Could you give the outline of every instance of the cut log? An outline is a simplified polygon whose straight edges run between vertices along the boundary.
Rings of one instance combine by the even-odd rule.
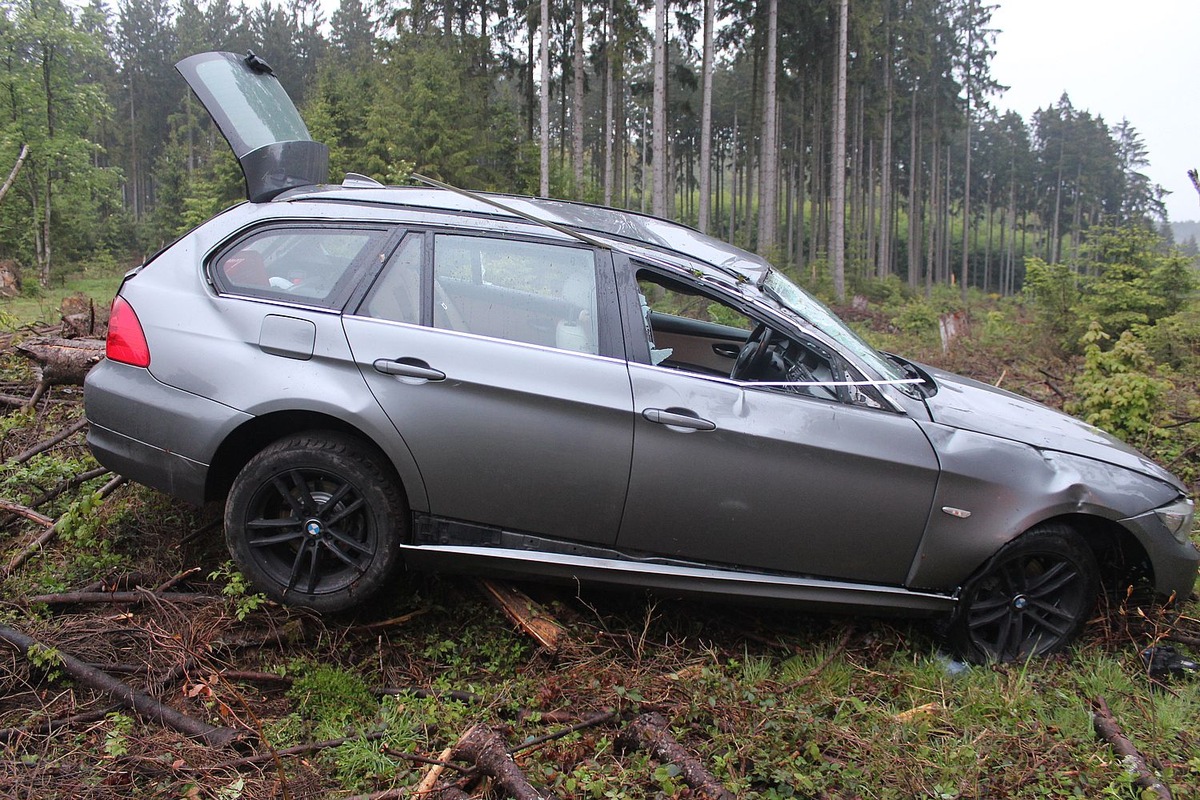
[[[62,320],[61,337],[68,339],[93,338],[103,338],[107,335],[108,313],[102,309],[97,309],[93,299],[81,293],[77,292],[63,299],[60,305],[60,315]]]
[[[523,631],[534,639],[551,654],[558,653],[558,639],[566,629],[537,603],[522,592],[511,585],[481,579],[479,582],[487,598]]]
[[[33,407],[51,385],[82,385],[87,372],[105,356],[105,342],[97,339],[67,339],[60,337],[35,337],[19,343],[14,347],[20,354],[33,361],[38,387],[26,406]]]
[[[629,725],[628,736],[624,734],[618,739],[624,747],[645,749],[655,760],[671,763],[679,768],[680,775],[691,789],[700,797],[716,800],[735,800],[735,796],[724,787],[693,755],[677,742],[670,732],[666,718],[657,713],[645,713],[632,720]]]

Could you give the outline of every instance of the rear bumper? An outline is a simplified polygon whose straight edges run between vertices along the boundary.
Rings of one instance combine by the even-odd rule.
[[[159,382],[147,370],[106,360],[97,365],[89,374],[85,383],[85,409],[89,424],[88,443],[95,457],[102,465],[132,480],[160,490],[187,502],[199,505],[205,501],[208,466],[217,447],[232,430],[252,417],[233,408]]]

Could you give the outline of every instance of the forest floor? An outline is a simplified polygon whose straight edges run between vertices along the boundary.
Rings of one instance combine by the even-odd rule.
[[[1184,656],[1200,655],[1200,605],[1194,597],[1168,610],[1115,601],[1096,611],[1079,645],[1067,654],[1023,664],[966,666],[943,654],[931,624],[841,617],[536,584],[519,586],[557,623],[557,644],[548,648],[517,629],[472,578],[405,573],[385,598],[353,614],[321,617],[272,604],[248,593],[225,553],[218,508],[193,509],[99,471],[85,447],[79,387],[55,387],[30,410],[10,401],[33,395],[33,374],[11,346],[30,329],[0,338],[0,437],[0,570],[0,627],[35,639],[36,647],[0,644],[0,796],[44,798],[292,798],[409,797],[431,769],[475,797],[515,796],[462,754],[463,735],[480,725],[496,733],[538,796],[655,798],[721,796],[715,785],[695,783],[697,767],[735,796],[841,798],[1162,797],[1136,785],[1135,762],[1095,732],[1093,714],[1103,700],[1152,773],[1180,798],[1200,795],[1200,679],[1151,676],[1141,654],[1149,646],[1173,646]],[[1059,406],[1069,391],[1070,362],[1055,362],[1011,338],[987,350],[964,340],[945,354],[933,346],[919,357]],[[866,305],[839,310],[889,341],[888,322]],[[73,670],[82,663],[106,674],[117,686],[99,690]],[[140,713],[112,691],[124,686],[145,694]],[[677,742],[694,762],[673,757],[651,741]]]

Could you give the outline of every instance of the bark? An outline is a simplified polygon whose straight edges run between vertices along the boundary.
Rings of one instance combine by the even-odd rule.
[[[838,43],[837,68],[831,167],[831,211],[829,231],[829,248],[835,295],[839,302],[845,302],[845,225],[846,95],[848,49],[848,0],[840,0],[838,18]]]
[[[702,107],[701,111],[699,192],[698,227],[701,232],[708,233],[711,202],[712,152],[712,100],[713,82],[714,12],[715,0],[704,0],[703,21],[702,70]]]
[[[506,749],[503,742],[497,733],[487,726],[477,725],[466,733],[454,749],[454,759],[474,764],[481,772],[491,777],[509,795],[517,800],[543,800],[554,796],[542,793],[531,785]]]
[[[653,61],[654,65],[653,81],[652,142],[653,149],[651,157],[653,161],[652,212],[655,216],[665,216],[667,212],[667,167],[668,157],[666,137],[666,101],[667,51],[666,40],[667,6],[668,0],[655,0],[655,33]]]
[[[90,339],[66,339],[58,337],[36,337],[17,344],[15,349],[23,356],[34,362],[35,375],[39,385],[27,405],[32,408],[51,385],[81,385],[88,371],[104,357],[105,341]]]
[[[1133,783],[1144,790],[1143,798],[1146,790],[1161,800],[1171,800],[1172,796],[1170,789],[1155,776],[1148,766],[1145,759],[1128,738],[1125,736],[1103,697],[1098,695],[1092,702],[1094,727],[1097,734],[1111,745],[1115,753],[1121,757],[1125,767],[1137,773]]]
[[[577,199],[582,197],[584,177],[584,133],[583,129],[584,59],[584,31],[583,0],[574,0],[573,29],[573,53],[572,132],[572,159],[574,171],[574,192]]]
[[[876,275],[881,278],[891,274],[892,218],[891,200],[892,196],[892,148],[894,109],[894,87],[891,63],[892,53],[891,30],[889,12],[891,3],[884,3],[884,81],[885,107],[882,137],[880,199],[880,233],[878,241],[878,259],[876,265]]]
[[[549,197],[549,114],[550,92],[549,67],[549,39],[550,35],[549,0],[541,0],[540,75],[540,187],[539,192],[542,197]]]
[[[221,747],[229,745],[245,738],[245,734],[231,728],[215,727],[177,711],[172,708],[60,650],[52,650],[36,640],[14,629],[0,625],[0,639],[9,643],[27,657],[30,649],[37,649],[43,652],[53,652],[56,665],[79,683],[113,697],[145,719],[174,729],[190,737],[198,739],[211,746]]]
[[[604,94],[605,98],[604,115],[603,153],[604,163],[603,171],[604,197],[604,205],[612,206],[614,193],[614,97],[614,57],[613,0],[608,0],[605,18],[605,81]]]
[[[777,134],[777,50],[778,28],[778,0],[768,0],[766,54],[764,72],[762,131],[762,141],[759,160],[760,164],[757,253],[766,256],[776,247],[778,219],[778,186],[779,182],[777,164],[778,151]]]
[[[144,589],[135,591],[79,591],[27,596],[18,600],[19,605],[34,605],[38,604],[55,605],[107,604],[133,605],[151,602],[192,603],[207,603],[220,602],[223,598],[217,595],[197,593],[160,592]]]
[[[714,800],[734,800],[735,796],[730,792],[687,750],[677,742],[670,732],[667,720],[659,713],[645,713],[630,721],[629,732],[634,739],[629,744],[645,749],[655,760],[671,763],[679,768],[680,775],[697,796]]]
[[[23,144],[21,150],[15,163],[6,180],[0,188],[0,202],[2,202],[18,175],[28,155],[29,149],[27,144]]]
[[[557,653],[559,639],[565,629],[537,603],[511,585],[484,579],[479,583],[489,600],[495,605],[526,634],[533,638],[551,654]]]

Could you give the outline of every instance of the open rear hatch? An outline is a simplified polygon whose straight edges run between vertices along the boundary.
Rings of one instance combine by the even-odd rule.
[[[287,189],[319,184],[328,181],[329,151],[325,144],[313,141],[294,104],[265,61],[252,54],[241,56],[226,52],[207,52],[185,58],[175,65],[232,148],[245,177],[248,199],[252,202],[266,202]]]

